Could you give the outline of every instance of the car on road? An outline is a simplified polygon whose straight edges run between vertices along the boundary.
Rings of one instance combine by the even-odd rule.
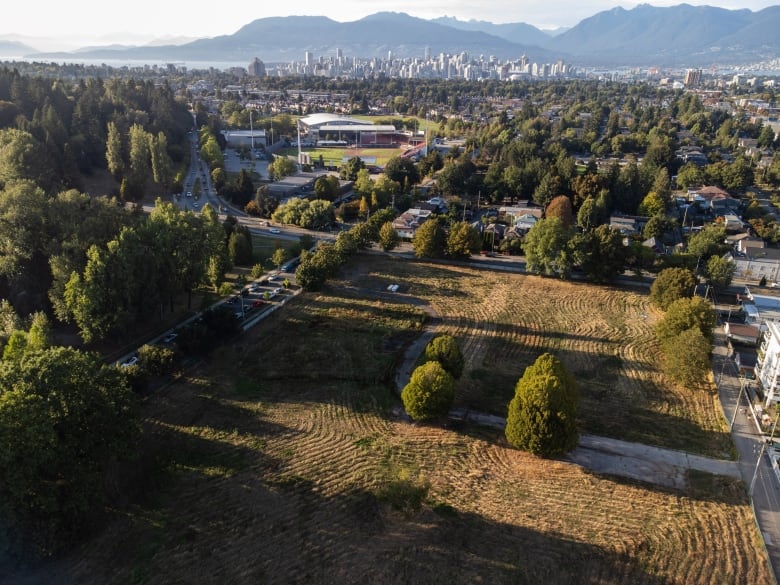
[[[121,364],[121,367],[129,367],[137,365],[139,361],[139,357],[136,355],[131,356],[131,357]]]
[[[277,234],[281,233],[279,229],[277,228],[270,228],[269,231],[270,233]]]
[[[187,191],[186,196],[187,198],[192,197],[192,193],[191,191]]]
[[[169,332],[161,341],[165,344],[169,344],[173,342],[178,336],[178,333],[173,332]]]

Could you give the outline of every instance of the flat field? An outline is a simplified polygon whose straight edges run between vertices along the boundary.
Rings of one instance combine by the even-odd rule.
[[[343,284],[371,291],[384,291],[389,283],[400,284],[401,293],[426,300],[441,318],[439,329],[456,337],[467,361],[457,397],[458,405],[503,416],[514,393],[514,386],[526,367],[545,351],[555,352],[577,379],[581,395],[580,424],[582,431],[727,459],[733,455],[728,429],[723,420],[714,386],[708,392],[681,387],[668,380],[661,371],[661,355],[652,328],[660,316],[649,303],[646,289],[627,290],[540,277],[389,259],[365,261],[352,270]]]
[[[301,149],[310,155],[313,163],[318,162],[321,155],[326,166],[331,166],[340,167],[343,163],[344,158],[350,158],[356,156],[360,156],[368,158],[375,158],[378,165],[383,166],[393,157],[402,154],[403,150],[399,148],[314,148],[309,147]],[[282,149],[277,153],[281,156],[297,156],[297,148]]]
[[[407,294],[429,300],[441,316],[435,325],[456,335],[466,351],[467,365],[458,400],[465,404],[501,404],[520,372],[540,351],[555,350],[580,378],[583,396],[582,428],[608,430],[617,435],[633,426],[623,418],[639,417],[642,429],[629,438],[661,444],[701,435],[719,443],[721,432],[713,396],[687,397],[684,391],[667,385],[655,364],[658,356],[649,328],[656,317],[643,294],[522,276],[363,256],[330,291],[303,296],[150,400],[145,407],[147,435],[138,473],[149,473],[148,499],[122,508],[103,532],[72,555],[19,583],[32,583],[44,573],[48,583],[112,584],[435,584],[591,584],[674,585],[770,583],[771,577],[742,483],[701,474],[692,478],[690,492],[670,491],[614,477],[597,476],[573,464],[538,459],[507,447],[499,433],[476,427],[454,428],[411,424],[398,416],[398,402],[391,391],[393,374],[405,346],[418,335],[425,318],[418,306],[366,297],[395,281]]]

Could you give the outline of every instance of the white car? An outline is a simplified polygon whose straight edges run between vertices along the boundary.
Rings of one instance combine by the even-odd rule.
[[[269,231],[270,233],[277,234],[281,233],[279,229],[277,228],[271,228]]]
[[[178,334],[174,332],[171,332],[164,337],[162,341],[165,344],[169,344],[173,342],[178,336]]]
[[[138,355],[134,355],[127,360],[121,364],[121,367],[128,367],[137,365],[139,361]]]

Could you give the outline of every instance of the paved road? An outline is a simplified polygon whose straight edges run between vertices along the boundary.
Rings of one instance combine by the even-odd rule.
[[[732,437],[739,456],[739,464],[742,478],[749,490],[752,484],[752,502],[759,527],[764,539],[772,567],[775,575],[780,574],[780,482],[772,466],[771,459],[765,449],[765,431],[761,427],[749,402],[747,394],[753,395],[749,390],[742,392],[736,366],[728,354],[722,329],[716,332],[713,354],[713,370],[725,419],[730,422],[733,418]]]

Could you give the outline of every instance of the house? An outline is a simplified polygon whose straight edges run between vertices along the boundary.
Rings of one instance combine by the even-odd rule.
[[[729,231],[733,232],[738,231],[744,229],[744,223],[741,218],[731,213],[727,213],[722,216],[722,224],[728,233]]]
[[[733,234],[729,234],[726,236],[725,243],[731,246],[736,251],[740,253],[744,253],[744,250],[742,242],[746,240],[746,243],[765,243],[761,239],[753,237],[748,232],[740,232]]]
[[[746,254],[750,252],[754,253],[767,247],[766,243],[763,239],[751,236],[738,240],[735,246],[736,251],[742,254]]]
[[[769,322],[776,323],[780,323],[780,297],[757,294],[753,292],[750,288],[746,286],[744,295],[738,295],[738,299],[742,305],[742,309],[746,316],[744,324],[758,326],[762,333],[766,328]]]
[[[756,378],[755,371],[756,365],[758,361],[758,357],[756,351],[746,350],[743,349],[734,353],[734,360],[738,370],[738,374],[740,377],[752,380]]]
[[[498,214],[504,218],[508,223],[515,223],[518,218],[525,216],[531,216],[536,218],[537,220],[543,218],[543,208],[532,205],[524,204],[513,206],[503,206],[498,208]]]
[[[412,240],[417,229],[432,215],[432,211],[427,209],[412,208],[401,214],[393,221],[392,225],[400,239]]]
[[[667,253],[666,247],[657,237],[652,237],[642,242],[642,246],[652,249],[657,255],[663,255]]]
[[[696,203],[703,209],[713,209],[713,202],[724,201],[722,200],[731,199],[730,193],[716,186],[703,186],[695,189],[689,189],[687,193],[689,201]],[[726,204],[715,203],[715,206]]]
[[[539,220],[536,216],[528,214],[524,214],[516,218],[513,225],[514,229],[519,233],[527,233],[530,229],[534,227]]]
[[[629,236],[638,235],[640,232],[639,226],[636,218],[616,215],[611,215],[610,220],[609,227],[618,231],[625,236]]]
[[[733,253],[728,253],[723,257],[735,265],[735,270],[734,277],[740,279],[753,280],[757,282],[764,278],[769,282],[775,282],[780,280],[780,249],[770,248],[757,248],[747,245],[743,254]]]
[[[759,326],[727,322],[724,325],[724,331],[728,340],[735,344],[751,346],[755,348],[758,344],[761,332]]]

